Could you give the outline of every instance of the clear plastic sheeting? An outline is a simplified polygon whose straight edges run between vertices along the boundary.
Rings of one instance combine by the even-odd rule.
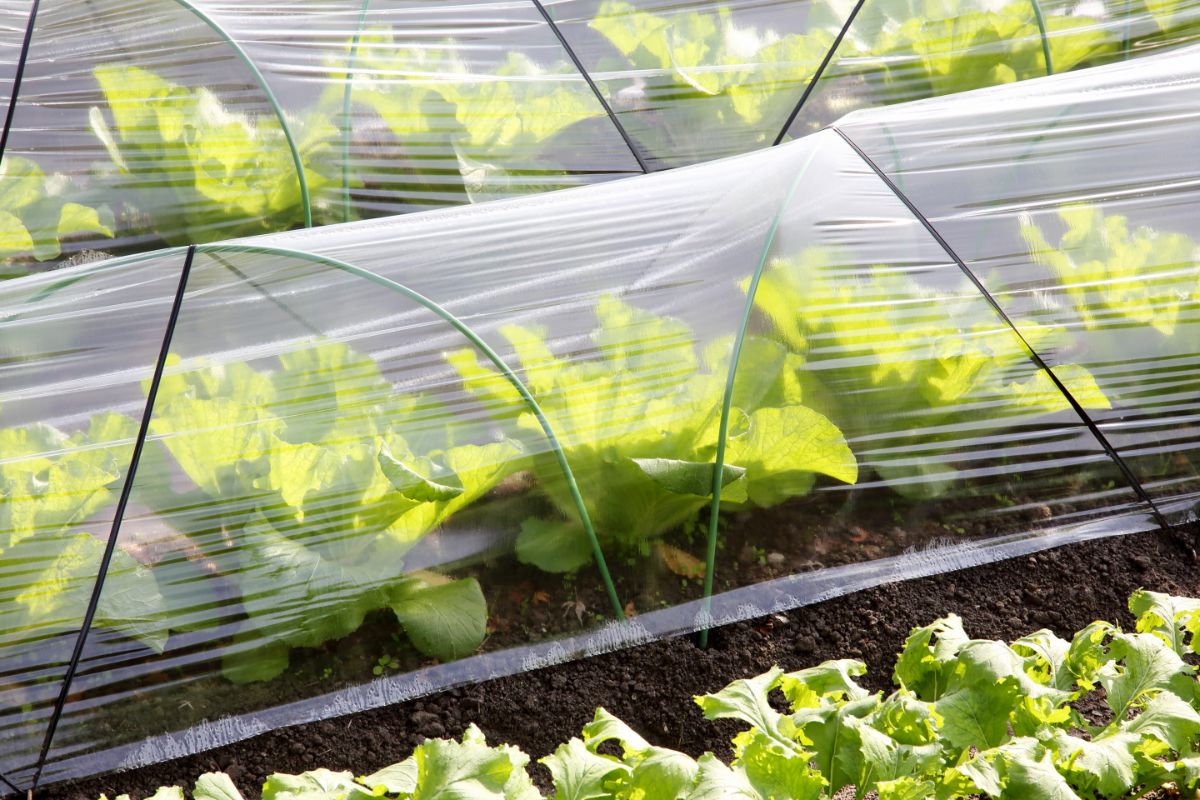
[[[612,0],[327,0],[299,3],[282,0],[5,0],[0,3],[0,97],[13,97],[0,143],[0,279],[94,258],[473,203],[595,183],[761,149],[819,129],[852,109],[955,93],[1139,56],[1193,41],[1200,32],[1199,0],[1054,2],[780,0],[675,2]]]
[[[1200,50],[1193,48],[1140,65],[1122,65],[1038,83],[1027,93],[1014,87],[981,92],[955,103],[927,102],[883,114],[857,114],[839,124],[920,210],[1028,340],[1056,370],[1070,363],[1088,371],[1106,402],[1088,413],[1146,490],[1163,508],[1185,513],[1200,496],[1200,381],[1195,380],[1200,326],[1200,232],[1197,193],[1200,182],[1200,81],[1196,71]]]
[[[33,548],[30,556],[0,551],[0,592],[35,601],[2,628],[4,777],[19,789],[225,743],[264,730],[820,599],[876,583],[1179,521],[1194,498],[1188,446],[1197,390],[1190,382],[1190,294],[1194,281],[1196,96],[1198,48],[953,98],[871,111],[785,146],[654,175],[490,204],[200,245],[94,263],[4,283],[0,306],[1,366],[18,377],[0,384],[0,441],[38,441],[0,500],[0,521]],[[86,534],[90,553],[115,530],[106,569],[73,550]]]

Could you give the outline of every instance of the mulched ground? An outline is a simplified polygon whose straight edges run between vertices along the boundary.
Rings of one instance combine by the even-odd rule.
[[[727,756],[734,724],[705,722],[690,697],[718,689],[733,679],[759,673],[776,664],[795,670],[833,657],[859,657],[869,665],[865,683],[872,689],[890,689],[890,666],[910,628],[952,611],[962,616],[971,636],[1012,639],[1044,626],[1065,637],[1096,618],[1133,626],[1125,601],[1137,587],[1200,597],[1200,568],[1186,552],[1177,533],[1134,535],[1073,545],[1014,560],[867,590],[812,606],[715,630],[708,651],[700,651],[689,638],[675,639],[505,678],[347,717],[275,731],[238,744],[168,763],[39,790],[39,797],[94,800],[102,793],[143,797],[164,783],[190,786],[197,774],[218,769],[230,773],[249,798],[271,771],[296,772],[321,766],[364,773],[403,759],[426,737],[455,736],[473,721],[493,740],[516,744],[536,760],[579,731],[600,704],[621,717],[655,743],[697,755],[708,749]],[[539,782],[546,782],[545,769],[537,765]]]

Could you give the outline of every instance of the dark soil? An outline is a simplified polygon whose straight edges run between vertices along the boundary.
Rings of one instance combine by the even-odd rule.
[[[270,772],[298,772],[320,766],[362,774],[403,759],[426,737],[456,736],[473,721],[494,741],[515,744],[536,759],[578,733],[600,704],[625,720],[655,743],[696,755],[708,749],[727,757],[735,724],[705,722],[691,698],[695,694],[717,690],[735,678],[756,674],[776,664],[793,670],[835,657],[857,657],[869,664],[865,684],[874,689],[890,689],[890,666],[910,628],[949,612],[961,615],[971,636],[1011,640],[1044,626],[1064,637],[1097,618],[1132,626],[1125,601],[1137,587],[1192,596],[1200,595],[1200,567],[1186,553],[1178,533],[1124,536],[1072,545],[1013,560],[867,590],[830,601],[714,630],[709,650],[701,651],[688,639],[670,640],[491,681],[356,715],[274,731],[234,745],[176,761],[43,789],[39,797],[93,800],[102,793],[144,797],[165,783],[189,787],[199,773],[226,770],[250,798]],[[534,766],[540,783],[548,779],[543,767]]]

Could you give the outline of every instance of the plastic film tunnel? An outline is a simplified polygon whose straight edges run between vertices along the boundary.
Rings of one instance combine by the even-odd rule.
[[[1200,2],[1183,0],[730,0],[678,3],[661,0],[485,0],[449,3],[426,0],[258,0],[5,0],[0,3],[0,92],[5,123],[0,139],[0,278],[21,275],[62,263],[384,216],[584,185],[753,151],[813,132],[855,109],[936,96],[1125,60],[1192,42],[1200,33]]]
[[[1197,491],[1200,49],[1192,48],[964,95],[854,113],[829,129],[774,148],[654,175],[488,204],[132,255],[0,282],[0,774],[13,790],[209,748],[278,726],[346,713],[473,681],[822,599],[867,586],[1099,536],[1136,533],[1190,520]]]

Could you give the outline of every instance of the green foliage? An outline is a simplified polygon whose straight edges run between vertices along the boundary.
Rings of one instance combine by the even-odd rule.
[[[653,105],[665,103],[673,119],[665,136],[710,135],[714,127],[726,125],[741,127],[757,141],[768,144],[830,49],[841,21],[834,13],[818,4],[811,7],[808,32],[802,35],[740,25],[730,7],[680,11],[664,15],[641,10],[627,0],[604,0],[589,26],[604,36],[626,61],[625,68],[638,71],[645,84],[643,90]],[[669,142],[652,142],[651,150],[658,154]]]
[[[112,163],[111,185],[122,200],[149,217],[142,232],[158,235],[171,244],[190,244],[285,229],[303,222],[301,195],[295,162],[279,120],[269,115],[253,117],[230,110],[207,88],[190,89],[169,82],[146,69],[132,65],[101,65],[92,71],[105,97],[107,114],[99,107],[92,107],[88,118],[94,134],[104,146]],[[307,114],[287,122],[295,134],[310,193],[315,193],[330,178],[316,167],[326,159],[337,129],[319,115]]]
[[[65,199],[72,196],[68,177],[61,175],[46,175],[36,163],[20,156],[8,155],[0,165],[0,261],[31,257],[39,261],[53,260],[61,255],[61,240],[75,237],[112,238],[114,224],[111,213],[106,206],[95,208]]]
[[[131,418],[115,414],[100,414],[92,419],[88,429],[70,436],[46,424],[0,430],[0,558],[6,566],[3,590],[8,599],[0,611],[0,639],[38,638],[79,629],[99,568],[112,518],[98,513],[114,501],[130,459],[137,426]],[[97,610],[96,625],[110,627],[161,652],[167,637],[164,601],[151,572],[122,550],[114,551],[105,588]]]
[[[871,466],[899,492],[918,497],[938,496],[949,489],[959,475],[945,456],[927,455],[939,441],[945,444],[952,459],[963,424],[978,430],[982,421],[1001,428],[1006,418],[1070,410],[1070,405],[1045,374],[1034,369],[1027,349],[1016,334],[1004,328],[973,287],[965,284],[955,289],[926,289],[901,270],[877,264],[868,268],[839,266],[837,251],[811,246],[793,259],[775,259],[761,278],[754,300],[756,308],[769,320],[774,337],[798,357],[792,363],[805,374],[795,378],[818,382],[823,388],[814,397],[859,397],[872,406],[869,414],[862,413],[858,403],[832,402],[819,406],[852,438],[871,436],[906,454],[901,463],[875,462]],[[1111,407],[1090,373],[1076,365],[1054,366],[1054,372],[1085,409]],[[1053,347],[1069,338],[1066,330],[1019,320],[1015,323],[1034,349]]]
[[[1015,0],[997,8],[948,0],[894,0],[872,5],[851,33],[845,49],[848,56],[863,58],[862,67],[883,84],[878,88],[887,103],[950,94],[1047,75],[1042,35],[1030,0]],[[1084,14],[1046,13],[1046,41],[1055,73],[1101,62],[1119,51],[1121,32],[1113,26],[1100,26],[1097,19]]]
[[[607,296],[595,308],[599,324],[592,334],[592,359],[551,353],[541,329],[509,327],[502,330],[519,359],[524,377],[563,446],[595,528],[603,542],[648,555],[652,541],[708,505],[726,373],[728,340],[712,345],[706,369],[695,352],[694,336],[683,322],[644,311]],[[839,430],[825,417],[800,404],[800,390],[781,369],[787,357],[782,347],[764,340],[750,340],[745,349],[746,380],[737,386],[732,418],[739,421],[727,446],[722,502],[734,506],[770,506],[810,491],[817,472],[851,484],[857,479],[857,465]],[[555,454],[541,441],[529,445],[532,468],[539,485],[565,518],[559,523],[529,520],[516,543],[521,559],[550,571],[570,571],[589,561],[590,555],[569,488]],[[475,351],[463,350],[447,356],[468,387],[500,417],[511,417],[536,440],[543,436],[540,423],[502,376],[480,363]]]
[[[1087,331],[1113,330],[1133,324],[1151,328],[1166,337],[1174,335],[1182,312],[1200,300],[1200,289],[1191,275],[1200,259],[1196,243],[1182,234],[1157,231],[1142,225],[1131,230],[1126,216],[1115,214],[1107,215],[1097,206],[1077,205],[1060,208],[1057,215],[1065,228],[1056,246],[1050,244],[1041,228],[1025,213],[1021,219],[1021,232],[1036,263],[1048,268],[1062,286]]]
[[[866,691],[857,681],[866,671],[861,661],[837,660],[787,674],[780,667],[695,699],[708,719],[734,719],[746,727],[733,738],[734,757],[728,765],[709,753],[697,758],[653,744],[602,707],[581,733],[541,760],[553,778],[553,800],[827,800],[846,787],[860,800],[874,791],[881,800],[950,800],[980,797],[1038,800],[1090,800],[1140,797],[1164,787],[1191,794],[1200,784],[1200,725],[1195,668],[1184,664],[1171,642],[1193,656],[1200,601],[1141,591],[1129,599],[1140,633],[1125,634],[1103,621],[1086,626],[1068,642],[1043,629],[1010,643],[968,638],[960,619],[951,616],[912,631],[895,665],[896,690],[888,696]],[[362,778],[326,770],[270,777],[264,788],[263,800],[384,797],[431,800],[537,798],[526,772],[527,758],[515,747],[489,747],[473,725],[459,741],[426,741],[407,760]],[[196,787],[197,800],[235,800],[241,797],[224,775],[203,775]],[[1103,683],[1112,719],[1095,725],[1078,711],[1099,688]],[[787,699],[786,709],[771,696],[779,689]]]
[[[425,400],[397,397],[374,362],[339,343],[314,343],[310,348],[280,356],[280,368],[267,374],[245,364],[184,366],[173,356],[160,387],[150,431],[196,486],[198,495],[179,495],[166,486],[148,483],[142,487],[143,501],[174,521],[186,535],[210,550],[213,539],[228,537],[234,543],[221,555],[221,568],[235,579],[248,617],[225,664],[226,676],[239,681],[270,678],[286,668],[288,647],[313,647],[355,631],[370,611],[390,607],[420,651],[445,660],[471,653],[484,637],[486,609],[481,589],[473,577],[454,581],[432,573],[404,574],[403,554],[417,541],[515,470],[522,453],[514,443],[454,444],[452,429],[443,430],[440,441],[407,442],[400,431],[409,415],[437,413]]]

